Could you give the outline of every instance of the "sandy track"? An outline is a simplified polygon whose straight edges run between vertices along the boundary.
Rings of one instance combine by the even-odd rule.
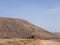
[[[42,44],[45,45],[60,45],[60,42],[55,41],[51,40],[41,40]]]

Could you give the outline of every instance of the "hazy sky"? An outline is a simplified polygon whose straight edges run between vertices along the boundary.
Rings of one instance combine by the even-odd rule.
[[[0,17],[7,17],[20,18],[30,21],[32,23],[45,29],[52,32],[57,32],[55,31],[60,32],[60,0],[0,0]]]

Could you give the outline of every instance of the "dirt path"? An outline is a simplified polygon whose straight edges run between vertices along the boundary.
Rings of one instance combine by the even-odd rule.
[[[60,42],[55,41],[51,40],[41,40],[43,44],[44,45],[60,45]]]

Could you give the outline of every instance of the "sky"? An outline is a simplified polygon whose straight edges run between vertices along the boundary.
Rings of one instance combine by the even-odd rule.
[[[34,24],[48,31],[53,32],[60,32],[60,0],[0,0],[0,17],[4,17],[15,18],[21,18],[30,22],[33,24]]]

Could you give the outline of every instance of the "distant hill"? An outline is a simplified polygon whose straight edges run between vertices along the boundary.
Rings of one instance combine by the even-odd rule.
[[[54,34],[58,35],[59,36],[60,36],[60,32],[55,32]]]
[[[56,38],[60,38],[60,37],[56,36],[56,35],[45,30],[35,25],[30,23],[30,22],[27,21],[22,19],[19,19],[15,18],[17,19],[11,18],[0,18],[0,38],[30,38],[43,39],[51,39],[52,37],[52,39]]]

